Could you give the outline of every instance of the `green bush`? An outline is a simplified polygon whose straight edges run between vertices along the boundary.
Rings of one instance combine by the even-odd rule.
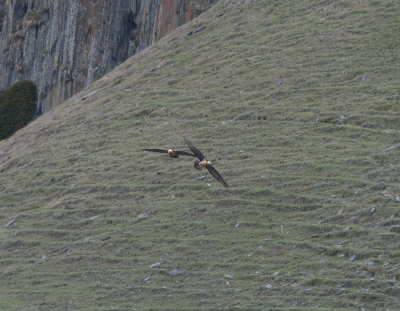
[[[37,94],[36,86],[32,81],[26,80],[14,84],[0,95],[0,140],[7,138],[15,132],[23,127],[32,120],[36,112]]]
[[[5,4],[3,3],[4,4],[0,4],[0,32],[1,32],[3,24],[3,21],[6,13],[5,8]]]

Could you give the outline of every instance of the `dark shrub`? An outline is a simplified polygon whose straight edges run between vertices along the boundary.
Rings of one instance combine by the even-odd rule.
[[[32,120],[36,112],[37,92],[35,84],[31,81],[26,80],[14,84],[0,95],[0,140],[7,138],[15,132],[25,126],[28,122]]]

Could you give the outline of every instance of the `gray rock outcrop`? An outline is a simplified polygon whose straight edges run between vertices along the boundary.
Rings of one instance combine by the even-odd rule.
[[[215,0],[115,0],[111,1],[103,0],[2,0],[0,6],[0,92],[17,82],[28,79],[34,81],[38,89],[38,111],[44,113],[93,82],[137,52],[147,47],[178,26],[192,19],[210,6]]]

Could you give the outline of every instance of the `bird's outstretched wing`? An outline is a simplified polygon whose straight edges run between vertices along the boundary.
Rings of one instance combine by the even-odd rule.
[[[176,154],[179,155],[189,156],[196,157],[196,156],[195,154],[184,151],[175,151]]]
[[[211,167],[206,167],[212,176],[218,181],[226,187],[228,187],[228,185],[224,180],[222,177],[214,167],[210,166]]]
[[[196,156],[200,159],[200,161],[204,160],[205,158],[203,154],[195,147],[194,146],[189,140],[185,139],[185,141],[188,146],[195,155]]]
[[[143,149],[143,150],[152,152],[167,153],[168,153],[168,150],[160,149]]]

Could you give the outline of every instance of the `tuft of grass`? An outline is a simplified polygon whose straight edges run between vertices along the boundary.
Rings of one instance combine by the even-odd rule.
[[[399,140],[398,73],[394,64],[399,63],[398,16],[400,5],[393,1],[241,1],[221,1],[198,18],[169,34],[152,47],[135,56],[85,90],[0,143],[0,236],[0,309],[13,310],[127,310],[381,310],[398,308],[399,287],[398,236],[399,221]],[[182,136],[189,138],[208,158],[217,160],[215,166],[230,186],[227,190],[204,171],[195,171],[192,158],[172,159],[165,155],[145,152],[142,148],[166,148],[187,149]],[[189,36],[190,31],[206,25],[204,30]],[[137,218],[147,212],[148,218]]]

